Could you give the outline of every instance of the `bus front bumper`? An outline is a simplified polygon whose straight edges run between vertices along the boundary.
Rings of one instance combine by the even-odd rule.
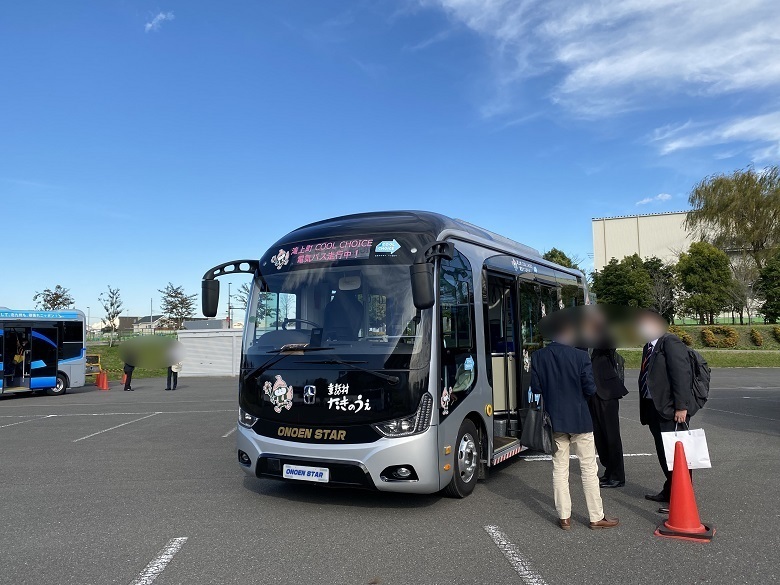
[[[316,444],[292,442],[258,435],[254,430],[238,425],[237,446],[240,467],[249,475],[259,477],[275,477],[283,480],[282,471],[284,465],[296,465],[329,469],[329,485],[366,488],[387,491],[414,493],[433,493],[439,491],[438,447],[436,427],[432,426],[425,432],[414,436],[391,439],[384,437],[373,443],[353,444]],[[398,466],[411,467],[417,479],[398,480],[383,476],[383,472]],[[249,465],[241,463],[241,452],[248,456]],[[284,481],[300,481],[293,479],[288,479]]]

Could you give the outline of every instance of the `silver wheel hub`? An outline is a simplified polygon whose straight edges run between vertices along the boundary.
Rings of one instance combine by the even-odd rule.
[[[462,438],[458,446],[457,459],[457,470],[463,483],[469,483],[473,478],[477,467],[478,457],[475,440],[470,433],[465,433]]]

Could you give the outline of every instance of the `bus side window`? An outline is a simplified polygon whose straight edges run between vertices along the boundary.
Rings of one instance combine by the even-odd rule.
[[[62,336],[60,358],[61,360],[68,359],[77,358],[81,356],[84,341],[83,336],[83,322],[64,322]]]
[[[474,294],[472,268],[467,259],[456,250],[451,261],[442,260],[439,277],[439,296],[440,300],[442,389],[446,389],[451,396],[449,406],[450,410],[458,405],[458,397],[466,396],[474,386],[477,372]]]

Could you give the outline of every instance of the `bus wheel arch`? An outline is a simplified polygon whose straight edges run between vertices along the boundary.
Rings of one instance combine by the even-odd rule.
[[[67,375],[63,371],[58,371],[56,378],[56,384],[54,388],[47,389],[46,393],[51,396],[55,396],[65,394],[69,385],[69,380]]]
[[[453,477],[444,490],[447,496],[458,498],[464,498],[472,493],[481,474],[482,460],[482,443],[484,443],[484,433],[471,417],[467,416],[461,423],[454,447],[455,454],[454,461]]]

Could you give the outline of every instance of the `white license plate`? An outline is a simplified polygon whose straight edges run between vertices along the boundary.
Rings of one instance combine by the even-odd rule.
[[[329,481],[329,469],[327,468],[293,465],[284,464],[283,467],[283,478],[290,479],[326,483]]]

